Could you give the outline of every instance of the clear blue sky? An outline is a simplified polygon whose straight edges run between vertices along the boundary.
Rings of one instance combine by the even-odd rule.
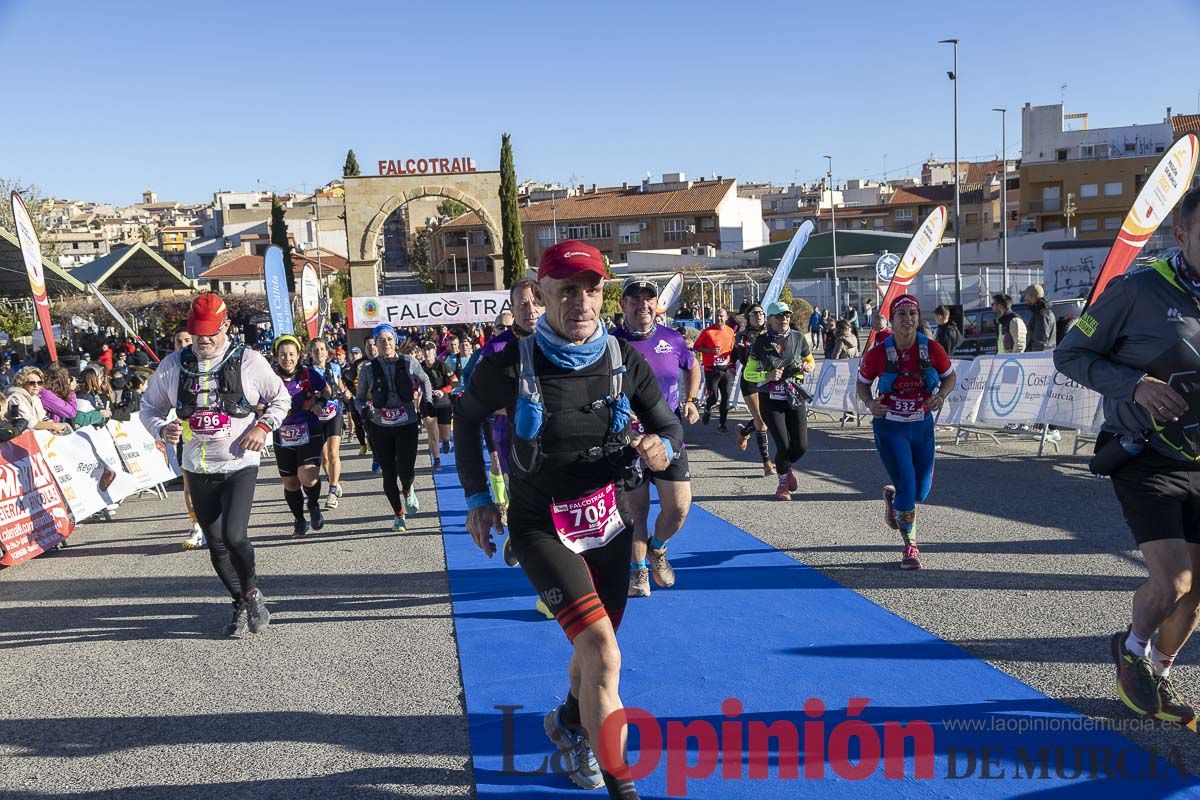
[[[883,174],[908,174],[929,154],[948,159],[952,153],[950,48],[937,39],[960,38],[960,157],[994,155],[1001,147],[996,106],[1007,106],[1009,154],[1019,154],[1021,105],[1057,102],[1065,82],[1067,111],[1090,111],[1092,127],[1161,121],[1167,107],[1195,114],[1200,86],[1193,45],[1200,30],[1200,2],[1168,0],[1144,7],[1105,0],[1086,4],[1000,0],[981,2],[682,2],[532,3],[207,0],[203,3],[0,0],[0,51],[11,71],[3,82],[0,175],[38,184],[46,194],[124,204],[140,201],[141,190],[152,186],[162,199],[201,203],[215,191],[312,187],[338,176],[347,148],[354,148],[365,173],[374,173],[377,159],[472,154],[482,168],[497,169],[500,132],[512,132],[519,177],[610,184],[681,169],[693,177],[715,173],[746,180],[810,180],[825,172],[824,153],[833,155],[836,180]],[[1175,47],[1162,47],[1145,36],[1174,34]]]

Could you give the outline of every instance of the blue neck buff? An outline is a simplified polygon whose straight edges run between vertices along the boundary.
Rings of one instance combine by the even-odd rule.
[[[603,325],[598,325],[595,333],[583,344],[573,344],[563,338],[552,329],[546,317],[542,316],[537,322],[535,332],[536,340],[541,350],[551,362],[560,368],[578,370],[593,364],[604,355],[607,345],[607,331]]]
[[[1182,285],[1196,297],[1200,299],[1200,280],[1196,278],[1197,273],[1189,262],[1186,261],[1181,251],[1175,254],[1170,260],[1176,275]]]

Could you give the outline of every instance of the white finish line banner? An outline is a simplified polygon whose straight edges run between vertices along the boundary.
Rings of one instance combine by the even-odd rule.
[[[400,326],[420,326],[442,324],[491,323],[500,313],[511,310],[507,291],[498,290],[470,292],[438,292],[406,295],[351,297],[346,299],[348,328],[368,329],[384,323]]]

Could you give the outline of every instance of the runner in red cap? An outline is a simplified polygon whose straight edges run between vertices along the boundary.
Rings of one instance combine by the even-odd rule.
[[[218,295],[206,292],[193,301],[186,324],[192,343],[166,356],[158,366],[145,391],[140,412],[141,421],[154,437],[170,444],[183,441],[182,465],[193,509],[206,538],[213,566],[233,599],[233,617],[223,632],[234,637],[266,629],[271,618],[262,594],[257,587],[254,552],[247,532],[261,452],[270,434],[279,426],[289,409],[290,395],[263,355],[230,341],[226,305]],[[255,407],[262,405],[266,410],[256,419]]]
[[[505,408],[510,423],[509,464],[511,479],[508,519],[513,550],[524,572],[573,644],[567,700],[544,718],[544,729],[560,751],[571,780],[583,788],[606,787],[610,798],[637,798],[624,751],[626,726],[610,724],[602,741],[601,723],[624,710],[618,691],[621,659],[616,637],[627,600],[627,572],[634,528],[622,484],[635,457],[640,456],[650,471],[666,471],[682,448],[682,426],[668,405],[651,368],[635,348],[609,334],[600,321],[606,268],[596,248],[573,240],[548,247],[539,264],[539,285],[546,305],[532,335],[479,362],[456,410],[454,431],[459,476],[467,497],[467,527],[477,544],[489,557],[497,551],[491,533],[504,534],[500,513],[489,491],[482,450],[481,427],[494,412]],[[635,413],[645,435],[632,435],[630,421]]]
[[[919,332],[920,306],[916,297],[906,294],[894,299],[888,311],[893,331],[870,349],[861,360],[857,388],[858,399],[871,410],[876,448],[893,483],[884,486],[885,520],[890,528],[899,530],[905,543],[900,567],[911,571],[921,567],[915,527],[916,504],[925,500],[931,491],[935,457],[934,416],[956,384],[956,376],[951,362],[942,346]],[[873,394],[872,385],[878,379],[878,396]]]

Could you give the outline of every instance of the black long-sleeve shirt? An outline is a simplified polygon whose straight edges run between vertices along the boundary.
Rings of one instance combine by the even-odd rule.
[[[630,447],[620,454],[587,458],[581,455],[590,448],[602,446],[611,420],[611,410],[606,406],[596,411],[581,411],[589,403],[609,394],[611,365],[607,356],[577,371],[554,366],[535,345],[534,365],[540,381],[545,411],[541,440],[547,457],[538,473],[530,478],[514,472],[511,480],[508,519],[514,530],[535,529],[550,524],[549,505],[582,497],[611,483],[617,484],[622,519],[628,524],[629,516],[620,487],[625,468],[632,462],[634,454]],[[489,491],[481,440],[481,426],[494,411],[506,408],[510,421],[516,420],[517,380],[519,369],[519,343],[515,341],[499,353],[478,362],[468,387],[456,407],[454,432],[458,475],[467,496]],[[646,433],[658,435],[669,442],[676,454],[681,451],[683,432],[679,419],[671,412],[652,371],[640,353],[623,341],[619,342],[625,369],[623,391]]]

